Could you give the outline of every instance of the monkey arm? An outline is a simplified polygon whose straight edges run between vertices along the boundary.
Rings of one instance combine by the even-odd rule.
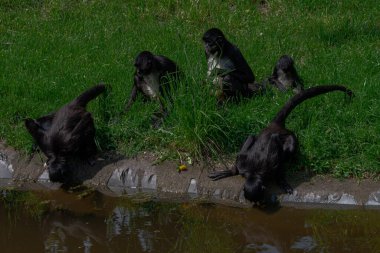
[[[138,90],[136,84],[137,83],[135,83],[132,89],[131,94],[129,100],[126,105],[125,108],[125,112],[129,111],[130,108],[136,99],[137,98],[137,94]]]
[[[224,178],[237,175],[237,170],[235,166],[230,170],[218,171],[214,171],[209,174],[208,176],[212,181],[216,181],[221,179]]]

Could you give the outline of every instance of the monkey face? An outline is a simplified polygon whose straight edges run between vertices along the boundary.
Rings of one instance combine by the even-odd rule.
[[[151,60],[147,59],[139,59],[139,61],[136,61],[135,64],[134,63],[136,69],[137,75],[141,76],[148,75],[150,72],[152,65],[152,64]]]
[[[286,72],[287,72],[294,68],[294,63],[293,59],[290,56],[286,55],[282,55],[284,56],[281,56],[276,65],[276,69],[278,70],[282,70]]]
[[[226,40],[223,33],[220,30],[216,28],[212,28],[205,32],[205,33],[202,38],[202,39],[204,43],[205,50],[207,54],[211,54],[220,53],[222,50],[224,46]]]
[[[144,51],[140,53],[136,58],[134,65],[135,66],[137,75],[141,77],[142,76],[144,76],[150,74],[151,70],[152,70],[153,66],[154,57],[153,54],[147,51]]]
[[[50,156],[48,159],[46,166],[48,170],[49,176],[50,181],[55,182],[64,182],[69,179],[70,175],[68,167],[67,169],[66,159],[63,157]]]
[[[244,197],[248,200],[252,202],[258,202],[263,199],[264,195],[265,187],[261,178],[259,177],[248,177],[246,180],[244,187]]]
[[[204,45],[206,53],[210,54],[212,55],[216,53],[220,53],[222,50],[224,43],[222,38],[220,37],[216,37],[218,38],[205,38],[203,39],[204,43]]]

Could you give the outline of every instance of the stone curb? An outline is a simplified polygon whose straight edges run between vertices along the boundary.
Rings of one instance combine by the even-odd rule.
[[[188,165],[188,170],[178,173],[176,169],[178,165],[174,162],[165,161],[157,165],[154,164],[156,159],[153,155],[143,155],[129,159],[119,156],[107,157],[96,162],[95,167],[84,164],[79,164],[75,176],[81,179],[84,185],[104,189],[114,195],[120,195],[144,191],[153,192],[159,194],[173,194],[222,203],[244,206],[252,206],[244,198],[242,191],[244,181],[243,177],[232,177],[215,182],[210,180],[207,176],[211,169],[206,169],[207,165]],[[327,176],[320,176],[310,177],[301,174],[293,175],[289,183],[295,188],[292,195],[283,194],[276,188],[270,188],[269,192],[278,199],[282,205],[306,204],[330,206],[351,206],[380,207],[380,183],[373,180],[364,180],[360,182],[350,179],[341,181]],[[0,143],[0,187],[12,185],[18,185],[29,182],[38,182],[51,189],[57,189],[61,185],[49,183],[47,171],[44,171],[43,164],[44,158],[37,154],[30,157],[23,156],[12,148]]]

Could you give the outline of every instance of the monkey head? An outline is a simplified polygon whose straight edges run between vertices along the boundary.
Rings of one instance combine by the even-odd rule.
[[[147,51],[143,51],[137,56],[135,60],[134,65],[136,69],[136,74],[141,77],[142,76],[150,74],[152,70],[156,69],[154,56],[151,52]]]
[[[276,64],[275,69],[277,70],[290,71],[293,67],[294,69],[294,63],[293,59],[289,56],[288,55],[284,55],[280,57],[280,58]]]
[[[72,174],[71,176],[71,171],[67,164],[65,157],[61,156],[49,155],[48,159],[46,163],[46,168],[47,166],[50,181],[55,182],[60,182],[65,183],[71,180]]]
[[[223,50],[224,46],[226,42],[226,39],[223,33],[220,29],[216,28],[211,28],[205,32],[202,38],[202,39],[204,43],[205,50],[207,55],[211,54],[213,55],[218,52],[218,57]]]
[[[248,200],[252,202],[258,202],[263,199],[264,195],[265,187],[263,184],[263,180],[260,176],[256,175],[257,176],[250,176],[246,178],[246,183],[245,181],[243,192],[244,190],[244,197]]]

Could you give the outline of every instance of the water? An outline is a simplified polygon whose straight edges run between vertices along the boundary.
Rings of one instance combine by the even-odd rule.
[[[188,202],[184,203],[159,202],[153,201],[143,195],[132,198],[113,198],[91,191],[76,193],[66,193],[62,191],[28,192],[10,191],[2,192],[0,199],[0,253],[41,252],[83,252],[87,253],[106,252],[129,252],[133,253],[146,252],[216,253],[231,252],[249,253],[254,252],[266,253],[289,252],[356,252],[380,252],[380,210],[341,210],[282,208],[264,211],[256,208],[244,209],[212,204]]]

